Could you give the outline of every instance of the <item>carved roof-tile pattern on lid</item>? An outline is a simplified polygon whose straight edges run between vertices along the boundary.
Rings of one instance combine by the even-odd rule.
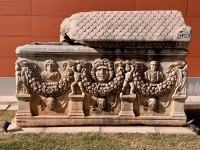
[[[96,41],[116,42],[146,42],[169,41],[176,41],[189,42],[191,39],[191,27],[186,26],[184,20],[180,11],[93,11],[95,12],[78,13],[73,15],[69,18],[67,18],[62,22],[61,27],[61,41],[66,40],[66,36],[73,42],[84,43]]]

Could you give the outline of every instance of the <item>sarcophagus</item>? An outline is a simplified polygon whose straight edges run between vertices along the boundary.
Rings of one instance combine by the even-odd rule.
[[[19,101],[19,106],[17,114],[17,126],[58,126],[81,125],[131,125],[135,124],[154,125],[167,125],[178,126],[186,124],[186,117],[184,111],[184,103],[187,97],[187,71],[188,67],[185,58],[188,53],[187,48],[191,39],[191,28],[185,24],[183,17],[179,11],[119,11],[105,12],[98,11],[75,14],[63,21],[61,25],[61,29],[60,42],[50,43],[44,43],[38,42],[19,47],[15,50],[18,56],[15,67],[16,71],[16,96]]]

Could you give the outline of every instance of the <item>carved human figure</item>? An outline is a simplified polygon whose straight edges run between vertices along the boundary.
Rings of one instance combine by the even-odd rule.
[[[152,83],[156,83],[162,80],[164,76],[162,72],[158,70],[158,62],[153,60],[153,61],[150,62],[150,69],[145,72],[144,75],[145,79],[149,82]]]
[[[176,87],[173,95],[177,96],[182,94],[185,95],[186,95],[187,81],[187,71],[188,67],[186,63],[184,62],[186,61],[178,61],[180,62],[176,62],[170,65],[169,67],[169,71],[166,71],[172,75],[175,75],[176,74],[178,78],[177,77]]]
[[[45,70],[41,73],[41,77],[47,82],[54,82],[58,81],[61,77],[60,73],[57,71],[57,66],[55,61],[51,59],[47,60],[46,60],[44,64],[44,66]]]
[[[184,94],[186,95],[187,83],[187,70],[188,68],[187,63],[181,70],[180,68],[181,73],[180,80],[180,84],[175,91],[174,95],[175,94],[177,95]]]
[[[153,61],[150,62],[150,66],[149,70],[148,70],[144,73],[144,77],[148,82],[153,83],[157,83],[163,79],[164,78],[164,74],[160,71],[159,72],[158,67],[159,63],[158,62],[153,60]],[[149,97],[147,101],[148,105],[148,108],[149,106],[150,110],[155,111],[155,109],[156,109],[158,105],[157,103],[158,103],[155,97]]]
[[[16,94],[23,93],[23,94],[27,94],[28,92],[26,81],[27,80],[26,78],[27,70],[27,66],[25,66],[29,63],[28,62],[24,60],[24,61],[19,62],[17,61],[15,65],[15,67],[16,73],[15,71],[16,79]]]
[[[81,76],[81,75],[85,70],[86,72],[86,68],[83,68],[83,65],[79,63],[75,63],[75,64],[72,68],[72,70],[74,74],[74,81],[71,85],[71,91],[70,95],[73,94],[75,94],[75,87],[78,85],[82,93],[83,96],[84,94],[84,90],[82,81]]]
[[[133,95],[134,93],[134,85],[132,81],[134,68],[132,64],[127,60],[125,63],[125,72],[126,70],[125,76],[124,83],[123,81],[122,93],[125,91],[128,85],[130,86],[130,95]]]
[[[23,81],[22,83],[21,72],[21,67],[18,62],[16,62],[15,67],[16,73],[15,71],[16,81],[16,94],[20,93],[22,88],[22,85]]]

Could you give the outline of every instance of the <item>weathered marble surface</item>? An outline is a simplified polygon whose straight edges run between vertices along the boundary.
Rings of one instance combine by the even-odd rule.
[[[184,104],[187,97],[187,73],[188,67],[185,58],[189,52],[186,49],[191,39],[191,28],[185,25],[184,19],[179,11],[134,11],[132,12],[98,12],[78,13],[69,18],[65,19],[61,25],[61,42],[47,43],[38,42],[23,46],[17,47],[16,52],[18,59],[15,64],[16,76],[16,96],[19,101],[19,106],[17,114],[17,126],[56,126],[79,125],[126,125],[135,124],[180,126],[186,124],[186,117],[184,111]]]
[[[61,25],[61,29],[60,42],[66,41],[70,43],[80,43],[86,45],[90,47],[113,48],[111,47],[119,48],[123,47],[132,48],[187,48],[188,45],[191,39],[191,27],[187,26],[186,25],[180,11],[174,11],[176,10],[172,11],[96,11],[83,13],[83,12],[75,14],[68,18],[63,21]]]
[[[151,49],[146,50],[128,49],[97,49],[84,46],[73,46],[60,43],[56,45],[26,45],[17,48],[16,52],[19,57],[16,64],[17,84],[17,95],[19,102],[19,108],[17,118],[19,126],[48,126],[71,125],[108,125],[135,124],[158,125],[184,125],[186,120],[183,107],[187,94],[186,95],[187,82],[185,79],[187,72],[187,65],[184,60],[189,51],[183,49],[165,50],[158,51]],[[45,71],[47,78],[42,78]],[[157,64],[152,66],[151,60]],[[145,74],[149,74],[151,78],[147,78]],[[48,66],[46,62],[51,62]]]

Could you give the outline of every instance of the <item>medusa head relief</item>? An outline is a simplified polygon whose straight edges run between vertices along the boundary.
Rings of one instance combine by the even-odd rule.
[[[114,74],[114,70],[113,66],[114,67],[113,63],[106,58],[102,59],[98,58],[100,59],[96,59],[92,64],[92,68],[91,73],[92,77],[94,80],[95,81],[98,83],[104,83],[108,82],[113,78]]]

